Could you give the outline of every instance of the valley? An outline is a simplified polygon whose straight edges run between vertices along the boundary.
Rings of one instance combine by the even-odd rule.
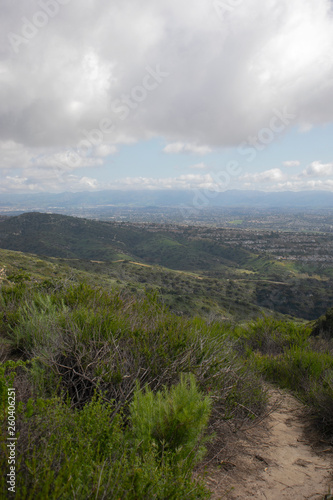
[[[5,218],[0,222],[0,249],[36,254],[44,259],[57,259],[58,263],[90,275],[90,280],[96,282],[99,278],[132,290],[155,292],[168,307],[178,314],[199,315],[235,320],[257,317],[262,312],[266,314],[285,315],[299,319],[312,320],[323,314],[333,302],[333,236],[329,233],[277,232],[258,230],[246,230],[172,224],[116,222],[98,221],[54,214],[29,213]]]

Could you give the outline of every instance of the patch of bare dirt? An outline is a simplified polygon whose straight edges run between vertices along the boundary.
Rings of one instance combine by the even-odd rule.
[[[0,269],[0,282],[4,280],[6,277],[6,271],[5,267],[1,268]]]
[[[263,421],[258,424],[239,430],[235,433],[221,427],[218,438],[219,449],[208,457],[205,467],[206,473],[205,480],[212,493],[212,499],[245,499],[249,498],[271,500],[291,499],[296,500],[322,500],[333,486],[332,474],[333,468],[333,450],[329,443],[324,443],[311,428],[303,407],[296,399],[286,392],[270,389],[270,412]],[[223,434],[229,432],[224,444]]]

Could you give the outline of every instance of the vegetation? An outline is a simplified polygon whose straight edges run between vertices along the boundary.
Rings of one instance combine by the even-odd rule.
[[[273,286],[283,286],[295,270],[285,269],[280,277],[274,276],[280,265],[266,257],[254,256],[243,250],[235,252],[211,242],[176,240],[154,232],[145,244],[140,231],[129,232],[124,228],[115,229],[111,239],[118,244],[108,248],[109,242],[100,242],[101,255],[118,260],[100,261],[93,254],[92,240],[81,234],[82,226],[95,223],[86,221],[78,222],[68,246],[69,258],[51,256],[50,236],[61,228],[66,242],[68,228],[62,226],[64,218],[55,218],[53,229],[49,217],[32,217],[32,234],[37,238],[40,231],[38,224],[47,226],[44,240],[50,254],[44,257],[8,250],[0,250],[0,405],[4,416],[0,438],[0,464],[3,471],[7,469],[9,451],[7,445],[8,387],[16,388],[17,478],[15,499],[100,499],[107,498],[142,499],[191,499],[210,498],[204,483],[194,478],[193,471],[214,441],[214,428],[217,422],[225,421],[233,428],[260,419],[266,409],[267,395],[265,380],[290,390],[306,404],[319,426],[333,442],[333,362],[332,309],[317,321],[310,323],[261,308],[249,301],[250,291],[259,290],[258,274]],[[164,260],[189,258],[188,269],[177,270],[142,262],[150,244],[150,259],[158,258],[160,246],[165,249]],[[25,218],[15,218],[20,238],[28,238],[29,245],[36,244],[24,225]],[[81,258],[76,253],[75,231],[82,236]],[[6,498],[6,476],[1,476],[0,496]],[[127,255],[130,246],[142,255]],[[201,258],[203,267],[194,269]],[[102,234],[95,228],[94,239]]]
[[[259,317],[261,310],[281,318],[285,315],[308,320],[314,320],[324,313],[333,304],[332,266],[325,262],[282,261],[258,249],[262,244],[266,248],[273,241],[286,240],[278,232],[257,236],[258,248],[254,245],[253,252],[243,247],[239,232],[228,234],[231,230],[157,224],[146,225],[89,220],[53,214],[30,213],[4,219],[0,223],[0,248],[39,255],[41,260],[65,265],[80,272],[97,275],[96,281],[101,279],[128,286],[133,292],[153,288],[162,296],[165,304],[178,314],[214,316],[238,320]],[[299,236],[289,243],[289,235],[284,244],[290,255],[299,250]],[[325,252],[329,253],[330,243],[329,236],[325,236],[323,244]]]
[[[292,322],[285,323],[268,317],[254,322],[244,328],[237,329],[235,333],[242,342],[242,353],[250,365],[258,369],[267,380],[276,384],[283,388],[290,389],[302,401],[308,406],[318,425],[328,435],[333,445],[333,342],[319,337],[314,339],[311,335],[311,326],[299,325]]]
[[[312,335],[315,336],[322,336],[327,339],[333,339],[333,307],[328,310],[327,310],[326,314],[320,317],[316,322],[312,331]]]
[[[13,283],[2,286],[0,304],[2,354],[1,389],[3,410],[6,414],[6,387],[15,385],[20,406],[17,416],[19,435],[17,453],[21,457],[18,466],[17,498],[202,498],[208,495],[201,483],[192,479],[193,466],[202,458],[209,435],[209,426],[217,419],[251,419],[265,408],[266,397],[259,378],[249,367],[245,367],[235,351],[227,329],[220,324],[208,325],[201,319],[192,320],[175,316],[162,306],[154,295],[138,298],[122,292],[111,292],[82,283],[74,284],[56,281],[36,283],[17,274]],[[5,428],[2,434],[3,457],[1,466],[6,467]]]

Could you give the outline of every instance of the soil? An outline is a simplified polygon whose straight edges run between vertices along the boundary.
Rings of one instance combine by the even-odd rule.
[[[323,500],[333,486],[333,447],[316,432],[314,423],[306,412],[305,407],[287,392],[270,389],[270,410],[262,421],[237,430],[226,429],[225,424],[217,431],[218,437],[214,447],[214,455],[212,449],[200,472],[200,476],[205,470],[205,481],[212,494],[212,499],[233,499],[280,500],[284,499],[303,500]]]

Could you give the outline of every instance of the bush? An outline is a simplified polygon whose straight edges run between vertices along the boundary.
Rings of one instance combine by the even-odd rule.
[[[329,309],[328,309],[325,315],[321,316],[316,322],[312,330],[311,334],[312,336],[316,336],[320,335],[324,337],[326,339],[333,339],[333,307]]]
[[[223,418],[227,412],[229,417],[238,415],[242,418],[260,413],[265,405],[265,399],[258,376],[243,365],[235,351],[227,330],[219,324],[207,324],[201,319],[191,320],[177,317],[161,306],[156,295],[135,299],[122,293],[109,293],[101,289],[95,289],[85,284],[65,288],[59,287],[51,293],[33,289],[22,298],[14,302],[16,320],[7,326],[6,337],[25,360],[35,358],[30,374],[35,394],[41,397],[49,397],[53,394],[67,394],[73,404],[79,408],[89,402],[97,389],[107,401],[115,400],[119,408],[125,408],[132,399],[137,380],[143,386],[147,385],[155,392],[164,387],[170,387],[177,382],[181,373],[194,373],[200,390],[212,396],[214,403],[213,418]]]
[[[208,494],[202,484],[192,481],[191,457],[184,457],[183,461],[162,460],[152,440],[146,441],[144,450],[132,436],[134,432],[130,429],[125,429],[123,419],[119,413],[115,414],[115,407],[96,396],[79,411],[57,398],[30,400],[17,416],[20,431],[17,443],[16,497],[21,500],[68,499],[79,498],[83,500],[88,499],[116,498],[127,499],[193,499],[207,498]],[[3,472],[8,468],[7,459],[6,440],[2,439],[0,445],[2,453],[0,457],[0,465]],[[4,474],[0,480],[0,496],[6,497],[7,486]],[[144,420],[145,408],[136,414],[139,421]],[[189,388],[182,390],[184,396]],[[189,443],[185,439],[184,446]],[[184,410],[185,414],[187,410],[186,404]]]
[[[24,352],[25,356],[32,357],[37,354],[38,355],[46,349],[50,349],[50,345],[57,345],[58,331],[57,325],[62,317],[64,316],[67,310],[63,303],[60,306],[54,303],[53,296],[36,293],[28,302],[27,300],[19,307],[17,318],[17,323],[12,329],[11,335],[15,348]]]
[[[239,348],[240,352],[244,354],[247,349],[250,354],[253,351],[258,351],[262,354],[273,355],[278,355],[283,353],[294,346],[302,346],[307,344],[310,333],[310,329],[304,325],[298,325],[294,322],[289,322],[278,320],[272,317],[264,317],[252,322],[244,328],[236,328],[234,334],[239,340],[240,345]]]
[[[204,449],[199,445],[207,425],[211,409],[211,402],[208,397],[201,394],[197,388],[194,376],[182,374],[180,383],[169,390],[165,388],[155,394],[148,388],[144,391],[137,390],[130,406],[130,418],[133,435],[144,451],[154,442],[158,450],[159,457],[163,462],[165,455],[169,456],[173,463],[188,459],[190,463],[201,460]]]
[[[0,298],[1,327],[4,339],[25,361],[14,381],[22,386],[22,412],[18,420],[20,455],[19,498],[116,498],[173,499],[206,497],[203,488],[192,481],[192,468],[204,451],[204,431],[209,419],[211,424],[220,419],[246,419],[260,414],[266,403],[259,376],[246,366],[234,349],[235,343],[226,327],[217,323],[206,324],[203,320],[178,318],[161,305],[156,295],[136,298],[122,292],[109,292],[83,284],[42,289],[39,285],[29,284],[12,294],[6,287]]]
[[[282,355],[275,357],[263,356],[256,359],[257,366],[259,367],[265,377],[271,381],[277,383],[282,387],[293,390],[298,397],[311,408],[314,414],[319,422],[327,432],[333,436],[333,357],[329,354],[321,353],[295,347]]]

